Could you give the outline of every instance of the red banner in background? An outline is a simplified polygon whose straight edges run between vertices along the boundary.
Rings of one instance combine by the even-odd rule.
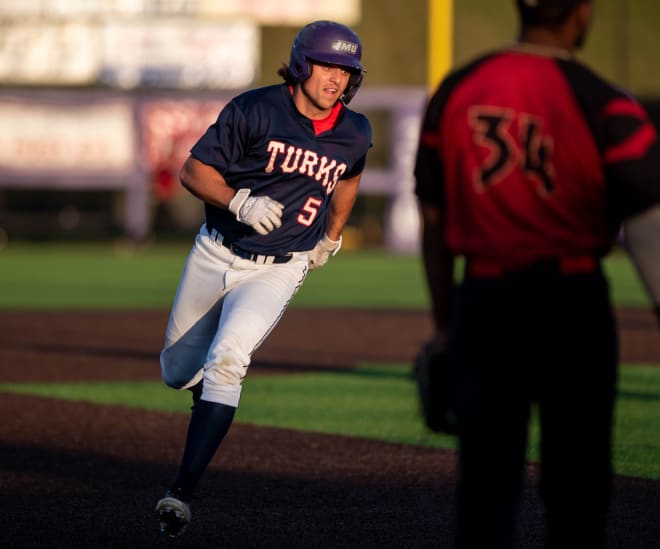
[[[213,100],[148,100],[141,106],[140,119],[145,167],[151,179],[155,200],[164,201],[171,199],[180,187],[178,183],[178,173],[192,146],[215,120],[227,101],[223,99]]]

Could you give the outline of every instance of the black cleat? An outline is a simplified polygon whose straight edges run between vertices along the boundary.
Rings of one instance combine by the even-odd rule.
[[[169,491],[165,497],[158,501],[156,508],[159,518],[161,534],[165,535],[171,538],[175,538],[181,535],[187,528],[191,519],[191,513],[189,504],[176,497]]]

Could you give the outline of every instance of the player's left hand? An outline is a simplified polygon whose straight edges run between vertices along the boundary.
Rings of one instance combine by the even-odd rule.
[[[342,239],[341,234],[337,241],[332,240],[325,234],[312,250],[308,252],[309,266],[310,271],[322,266],[325,265],[330,257],[336,255],[340,250],[342,243]]]
[[[456,434],[456,418],[451,403],[451,393],[447,355],[444,343],[438,346],[438,337],[424,343],[414,360],[413,367],[413,374],[416,382],[421,411],[426,426],[433,432],[449,434]]]

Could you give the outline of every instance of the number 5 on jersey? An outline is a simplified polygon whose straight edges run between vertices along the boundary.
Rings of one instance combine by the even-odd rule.
[[[309,226],[312,224],[318,213],[318,210],[321,205],[323,201],[320,199],[312,197],[309,197],[306,202],[297,218],[297,222],[305,226]]]

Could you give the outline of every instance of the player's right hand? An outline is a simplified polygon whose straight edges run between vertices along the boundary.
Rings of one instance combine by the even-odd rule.
[[[249,197],[250,189],[240,189],[230,203],[228,209],[235,214],[237,220],[250,226],[259,234],[264,235],[281,226],[281,218],[284,206],[280,203],[267,196]]]

